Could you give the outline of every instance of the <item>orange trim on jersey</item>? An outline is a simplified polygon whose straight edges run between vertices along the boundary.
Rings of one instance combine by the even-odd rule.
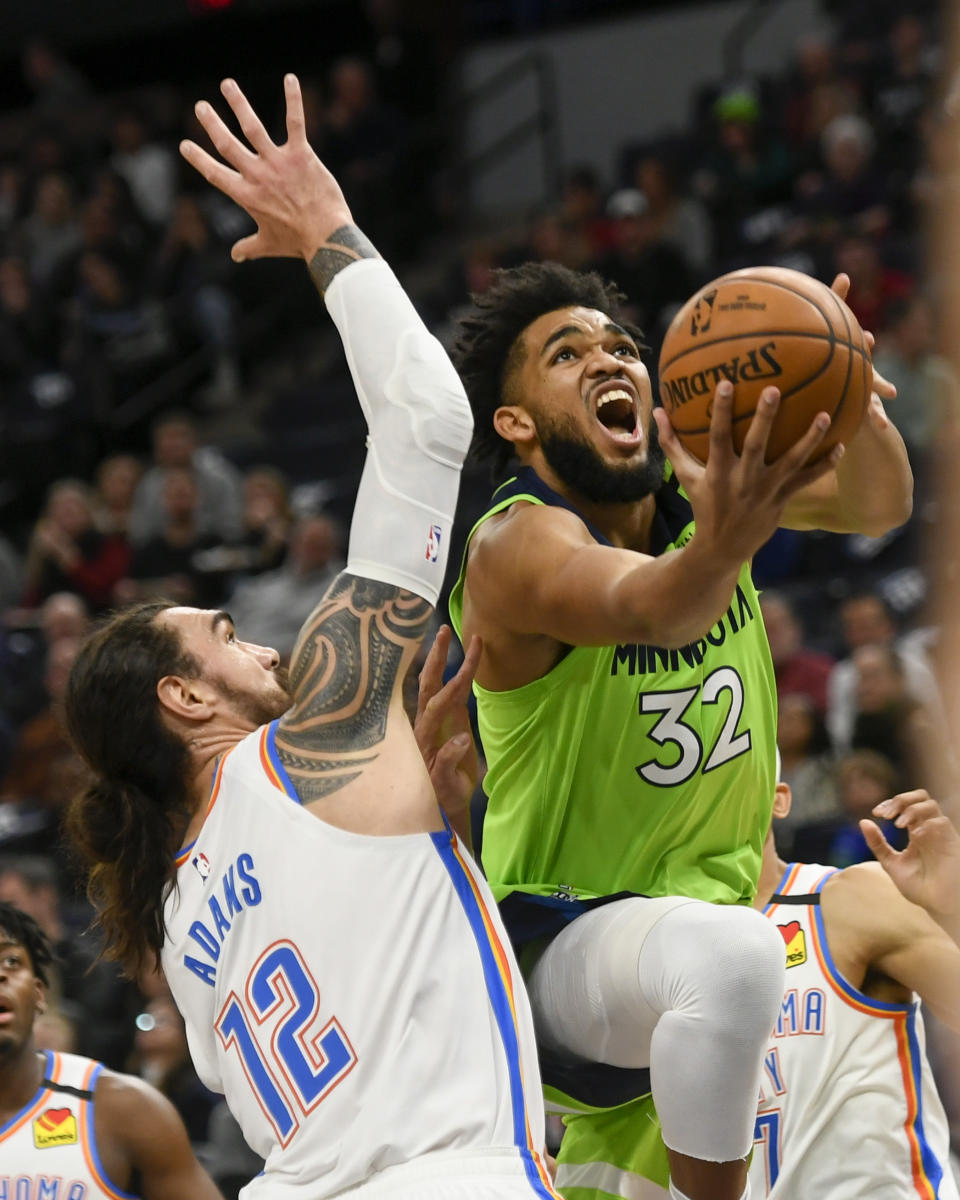
[[[836,994],[850,1007],[866,1015],[881,1018],[892,1019],[906,1016],[904,1008],[881,1007],[871,1004],[868,997],[850,994],[854,991],[853,985],[844,980],[836,970],[831,958],[821,943],[816,919],[810,921],[810,931],[818,963],[822,973]]]
[[[775,890],[775,894],[788,894],[803,864],[795,863],[789,869],[787,876]],[[773,904],[766,907],[763,911],[765,916],[771,916],[779,906],[778,904]]]
[[[517,1050],[520,1055],[521,1042],[517,1017],[512,975],[504,948],[477,883],[460,849],[459,839],[453,834],[451,840],[452,850],[467,879],[478,906],[498,970],[503,980],[513,1022],[517,1035]],[[557,1200],[563,1200],[555,1190],[547,1170],[541,1158],[539,1149],[534,1146],[527,1113],[524,1104],[524,1123],[527,1145],[538,1174],[549,1195]],[[520,1063],[521,1089],[523,1085],[523,1064],[521,1059]]]
[[[267,744],[267,739],[272,726],[269,724],[263,727],[259,743],[259,756],[261,764],[268,779],[273,785],[285,795],[291,796],[283,781],[270,760]],[[300,800],[298,796],[295,794],[289,798]]]
[[[224,767],[227,759],[235,747],[231,747],[220,759],[216,769],[209,800],[203,819],[203,824],[207,820],[217,800],[219,795]],[[188,861],[190,852],[198,839],[194,838],[190,843],[181,849],[175,860],[175,865],[178,869]]]
[[[133,1194],[120,1189],[107,1178],[102,1169],[96,1148],[95,1131],[94,1100],[82,1102],[79,1114],[80,1140],[85,1163],[92,1178],[110,1200],[129,1200]],[[91,1060],[84,1075],[81,1086],[85,1090],[91,1090],[90,1084],[95,1074],[99,1075],[101,1064]]]
[[[923,1168],[922,1153],[916,1129],[919,1111],[919,1100],[914,1082],[920,1072],[915,1072],[910,1049],[907,1027],[908,1013],[895,1015],[895,1028],[898,1058],[901,1070],[907,1107],[907,1113],[903,1128],[906,1135],[910,1153],[912,1179],[917,1195],[926,1200],[936,1200],[936,1189]],[[944,1169],[949,1171],[949,1167],[945,1162]]]
[[[0,1135],[0,1142],[6,1140],[19,1130],[29,1121],[34,1118],[48,1101],[51,1093],[49,1088],[43,1088],[35,1102],[21,1113],[20,1117]],[[52,1082],[57,1082],[61,1066],[60,1053],[52,1052],[53,1057],[52,1068],[49,1073],[45,1072],[43,1078],[48,1079]]]

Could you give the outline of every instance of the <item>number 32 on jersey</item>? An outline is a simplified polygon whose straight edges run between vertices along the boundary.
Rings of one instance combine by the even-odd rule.
[[[635,767],[637,774],[648,783],[661,787],[673,787],[685,783],[699,770],[705,774],[749,751],[752,745],[750,730],[737,730],[744,705],[744,688],[739,673],[728,665],[712,671],[698,687],[656,692],[641,692],[639,698],[639,714],[661,713],[646,735],[660,747],[676,747],[665,752],[665,757],[674,760],[665,765],[657,756]],[[726,716],[711,748],[706,748],[694,726],[683,719],[699,696],[699,705],[714,705],[728,701]]]
[[[231,992],[214,1025],[225,1049],[235,1049],[253,1093],[270,1122],[282,1147],[287,1145],[298,1128],[301,1116],[307,1116],[355,1067],[358,1058],[335,1016],[320,1027],[320,991],[296,945],[283,939],[268,947],[254,965],[241,995]]]

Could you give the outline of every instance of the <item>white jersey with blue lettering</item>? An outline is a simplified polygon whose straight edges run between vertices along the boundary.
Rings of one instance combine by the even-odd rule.
[[[103,1064],[84,1057],[47,1051],[43,1079],[37,1092],[22,1110],[0,1127],[0,1199],[9,1200],[127,1200],[134,1195],[115,1186],[104,1173],[96,1143],[94,1113],[94,1092]]]
[[[205,1085],[224,1094],[251,1147],[266,1160],[264,1171],[241,1192],[244,1200],[327,1197],[390,1176],[405,1177],[404,1165],[428,1159],[430,1176],[476,1175],[478,1158],[489,1158],[495,1185],[477,1196],[554,1197],[541,1160],[544,1121],[531,1016],[521,977],[489,891],[478,869],[451,831],[383,837],[353,834],[323,822],[302,807],[277,753],[275,721],[245,738],[220,760],[201,833],[179,856],[176,886],[167,897],[162,965],[184,1020],[195,1066]]]
[[[948,1126],[926,1056],[924,1031],[918,999],[908,1004],[889,1003],[866,995],[843,978],[832,960],[819,901],[821,889],[836,868],[792,863],[764,912],[781,929],[787,954],[786,990],[781,1013],[767,1052],[750,1174],[752,1196],[792,1200],[959,1200],[950,1167]]]

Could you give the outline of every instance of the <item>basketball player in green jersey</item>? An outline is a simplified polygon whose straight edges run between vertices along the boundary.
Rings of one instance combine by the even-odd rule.
[[[772,667],[748,562],[779,525],[878,534],[907,520],[913,483],[903,444],[875,395],[855,438],[814,467],[804,466],[830,423],[821,413],[795,448],[766,465],[765,447],[780,395],[766,388],[739,457],[730,437],[733,386],[725,380],[715,391],[707,467],[686,454],[653,396],[636,334],[619,315],[617,294],[599,278],[533,263],[500,275],[462,323],[454,357],[475,411],[475,449],[508,478],[472,532],[450,607],[460,637],[481,636],[483,648],[476,680],[480,729],[489,769],[482,861],[515,939],[525,950],[546,1078],[561,1083],[574,1117],[561,1148],[558,1187],[572,1199],[640,1193],[639,1176],[624,1185],[615,1163],[603,1155],[606,1108],[651,1089],[669,1161],[669,1178],[652,1159],[647,1173],[687,1200],[738,1200],[747,1195],[746,1155],[750,1151],[763,1050],[782,998],[784,962],[781,938],[749,905],[755,891],[774,790],[775,691]],[[570,1174],[580,1120],[595,1134],[588,1161],[600,1174]],[[640,1138],[653,1129],[641,1108],[635,1124]],[[591,1079],[577,1071],[587,1061],[601,1066]]]

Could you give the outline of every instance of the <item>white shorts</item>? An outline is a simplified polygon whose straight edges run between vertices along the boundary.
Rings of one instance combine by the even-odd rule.
[[[560,1200],[558,1193],[542,1184],[534,1185],[529,1178],[527,1168],[517,1152],[512,1150],[491,1149],[470,1154],[434,1154],[381,1171],[364,1183],[337,1194],[332,1200],[548,1200]]]

